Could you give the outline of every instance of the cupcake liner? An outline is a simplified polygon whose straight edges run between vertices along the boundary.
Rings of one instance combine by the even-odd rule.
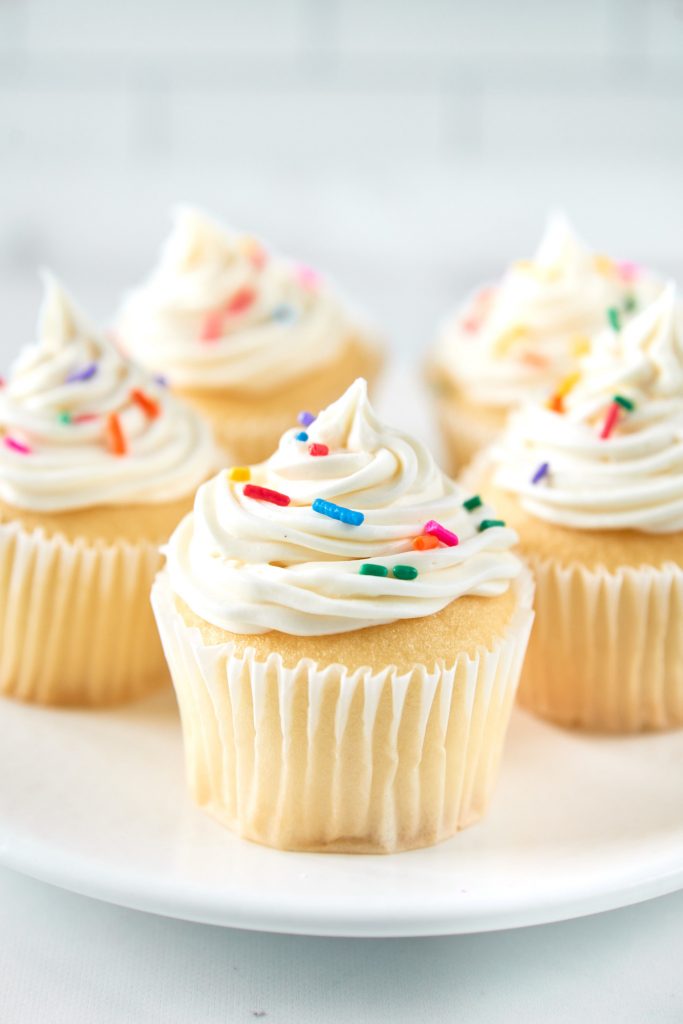
[[[196,802],[237,833],[257,842],[283,849],[386,853],[434,844],[479,819],[485,811],[493,789],[532,620],[533,583],[527,571],[516,583],[518,607],[504,634],[487,649],[460,655],[452,666],[416,667],[404,674],[389,666],[379,672],[367,667],[350,671],[338,664],[322,668],[308,658],[289,669],[275,652],[259,662],[252,647],[237,655],[231,642],[206,646],[198,629],[185,623],[163,572],[152,590],[152,602],[177,695],[182,719],[189,786]]]
[[[444,444],[445,454],[444,465],[451,476],[456,476],[463,471],[479,452],[485,449],[497,439],[504,425],[502,416],[499,424],[494,424],[491,418],[484,415],[479,416],[468,408],[459,407],[457,396],[437,400],[437,418]]]
[[[623,567],[612,573],[604,568],[591,570],[577,564],[565,566],[543,559],[528,559],[536,577],[536,618],[522,675],[519,698],[521,704],[538,715],[564,725],[599,731],[626,733],[683,726],[683,568],[671,563],[659,567]]]
[[[82,540],[70,541],[61,535],[47,536],[42,529],[28,530],[16,521],[0,525],[0,694],[36,703],[62,705],[106,705],[140,697],[169,678],[149,605],[149,589],[163,559],[153,543],[101,542],[91,545]]]

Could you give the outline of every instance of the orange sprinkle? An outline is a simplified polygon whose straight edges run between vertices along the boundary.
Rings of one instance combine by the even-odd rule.
[[[133,388],[130,395],[132,401],[139,406],[150,419],[154,419],[158,417],[160,413],[160,407],[157,401],[146,394],[141,389]]]
[[[416,550],[427,550],[435,548],[439,546],[439,541],[435,536],[429,535],[421,535],[414,538],[412,542],[412,547]]]
[[[265,265],[267,258],[267,254],[265,249],[258,240],[250,236],[244,236],[240,241],[240,247],[242,251],[256,269],[260,269]]]
[[[105,431],[107,444],[110,452],[117,456],[125,455],[127,451],[127,445],[118,414],[114,413],[110,413],[107,417]]]
[[[615,273],[616,269],[614,261],[604,254],[596,254],[593,261],[596,270],[603,275],[608,276]]]
[[[557,394],[562,398],[566,397],[577,384],[581,376],[579,372],[575,372],[566,376],[560,383],[557,388]]]
[[[521,352],[519,357],[521,362],[532,367],[543,368],[547,367],[548,363],[548,358],[539,353],[537,353],[530,351]]]
[[[560,393],[554,393],[547,402],[547,406],[551,411],[562,414],[565,411],[563,397]]]

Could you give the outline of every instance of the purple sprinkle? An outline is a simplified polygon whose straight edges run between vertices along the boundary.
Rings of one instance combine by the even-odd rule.
[[[316,417],[315,415],[308,411],[303,411],[298,414],[297,419],[298,423],[305,427],[309,426],[315,421]]]
[[[549,470],[549,463],[544,461],[537,469],[531,479],[531,484],[537,484],[548,474]]]
[[[97,371],[97,363],[92,363],[84,368],[69,375],[66,379],[66,383],[70,383],[86,381],[92,378]]]
[[[168,380],[165,376],[161,375],[157,375],[153,378],[161,387],[168,388]]]

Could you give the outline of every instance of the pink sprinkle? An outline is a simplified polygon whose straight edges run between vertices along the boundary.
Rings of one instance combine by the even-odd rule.
[[[468,333],[476,333],[479,329],[481,325],[481,320],[473,316],[463,319],[462,324],[463,329]]]
[[[642,268],[634,262],[630,261],[622,261],[617,264],[620,277],[625,282],[629,283],[635,281],[642,274]]]
[[[203,323],[200,335],[201,341],[215,341],[221,337],[223,330],[223,325],[224,311],[213,311],[207,315]]]
[[[98,414],[94,413],[81,413],[73,417],[71,423],[82,423],[91,422],[98,419]]]
[[[613,402],[609,408],[600,435],[600,439],[608,439],[610,436],[617,422],[620,413],[621,407],[619,403]]]
[[[6,447],[20,454],[26,455],[31,454],[31,448],[27,445],[7,435],[4,440]]]
[[[437,522],[432,520],[426,523],[423,532],[437,538],[443,544],[450,547],[458,545],[459,541],[457,535],[447,529]]]
[[[4,377],[0,377],[0,388],[2,388],[5,386],[6,382]]]
[[[305,265],[301,265],[297,268],[296,275],[301,285],[310,290],[315,290],[320,283],[320,275],[311,267]]]

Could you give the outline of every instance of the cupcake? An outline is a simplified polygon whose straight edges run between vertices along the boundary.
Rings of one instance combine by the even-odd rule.
[[[618,322],[598,336],[581,366],[579,380],[563,401],[563,412],[535,404],[514,415],[499,445],[476,462],[467,478],[478,481],[520,537],[521,548],[537,580],[536,619],[520,688],[520,700],[529,710],[563,725],[621,733],[683,726],[683,315],[671,284],[626,326]]]
[[[149,603],[149,589],[161,562],[159,548],[192,505],[195,489],[218,465],[211,432],[194,412],[184,407],[159,384],[124,359],[110,341],[91,330],[54,279],[48,278],[37,342],[23,349],[0,389],[0,694],[44,704],[103,705],[138,697],[168,678]]]
[[[476,497],[466,495],[442,473],[421,443],[379,421],[368,402],[366,382],[359,379],[304,431],[288,429],[271,459],[250,469],[224,470],[198,490],[194,510],[176,529],[167,548],[167,565],[155,583],[152,600],[180,707],[190,787],[196,801],[240,836],[277,848],[318,851],[389,852],[434,844],[480,818],[490,800],[532,618],[532,581],[511,549],[515,538]]]
[[[628,319],[658,288],[654,279],[632,263],[619,263],[590,251],[577,237],[564,217],[557,215],[550,220],[535,258],[514,263],[498,285],[484,287],[475,293],[444,327],[429,371],[436,393],[437,413],[447,451],[447,464],[454,474],[501,433],[510,411],[526,402],[543,397],[575,371],[579,357],[587,351],[590,336],[604,324],[608,315]]]
[[[367,326],[341,301],[313,270],[268,253],[256,239],[223,229],[195,210],[181,209],[159,265],[147,282],[125,299],[116,330],[122,349],[145,367],[168,378],[171,388],[208,420],[227,459],[242,463],[261,461],[269,455],[298,410],[308,402],[314,411],[329,403],[360,374],[373,378],[380,362],[377,346]]]

